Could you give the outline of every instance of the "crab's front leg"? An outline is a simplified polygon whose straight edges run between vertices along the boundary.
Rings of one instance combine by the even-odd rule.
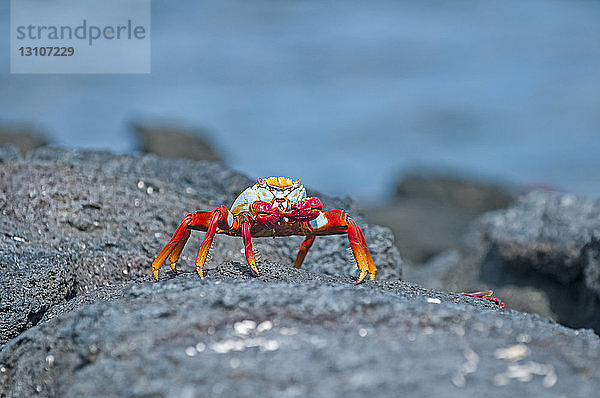
[[[240,219],[241,232],[244,246],[245,254],[248,264],[253,273],[257,276],[260,274],[257,267],[251,242],[251,229],[254,223],[255,222],[266,228],[273,228],[282,217],[284,217],[284,213],[279,209],[272,206],[269,202],[259,201],[254,201],[250,207],[252,215],[248,214],[243,214]]]
[[[348,238],[353,255],[360,273],[355,283],[358,284],[362,282],[369,273],[369,280],[374,280],[376,271],[376,267],[369,251],[362,231],[353,219],[348,214],[341,210],[330,210],[325,212],[319,212],[318,216],[307,222],[306,238],[298,254],[295,266],[299,268],[305,255],[304,251],[308,251],[308,249],[312,243],[309,236],[318,235],[330,235],[347,233]]]
[[[257,276],[260,274],[257,267],[251,242],[251,221],[248,215],[244,214],[241,218],[241,226],[242,238],[244,246],[245,254],[248,264],[255,276]]]

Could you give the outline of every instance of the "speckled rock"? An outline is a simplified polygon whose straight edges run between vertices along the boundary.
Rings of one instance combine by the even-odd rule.
[[[571,194],[542,191],[534,191],[522,197],[510,208],[488,213],[479,218],[465,238],[459,255],[447,261],[434,262],[423,268],[422,273],[436,269],[443,269],[441,287],[453,290],[473,289],[477,286],[494,288],[499,295],[505,294],[507,304],[511,307],[555,317],[560,322],[573,327],[590,327],[600,332],[600,236],[600,200],[579,198]]]
[[[299,241],[285,238],[255,240],[263,253],[260,277],[252,276],[245,263],[239,239],[218,236],[214,259],[202,280],[194,273],[193,260],[203,234],[194,232],[182,257],[179,275],[162,268],[159,283],[151,280],[149,264],[186,213],[199,208],[209,209],[230,201],[252,181],[241,174],[210,163],[45,148],[28,154],[26,161],[14,160],[0,164],[0,280],[1,290],[0,397],[172,397],[231,396],[332,397],[397,396],[399,392],[414,397],[515,396],[549,396],[590,397],[600,388],[600,339],[590,330],[573,330],[538,316],[500,309],[491,302],[423,288],[400,280],[400,260],[389,230],[360,222],[380,270],[377,280],[354,286],[355,271],[344,261],[344,236],[318,238],[301,270],[290,267]],[[322,197],[326,208],[341,207],[357,214],[351,201]]]
[[[5,288],[0,291],[0,345],[37,322],[48,309],[77,295],[97,288],[130,280],[150,280],[150,264],[185,215],[198,209],[211,210],[223,204],[230,205],[238,194],[253,182],[246,176],[215,163],[163,159],[151,155],[141,156],[115,155],[103,152],[72,151],[47,147],[28,153],[24,159],[8,148],[5,162],[0,164],[0,283]],[[317,238],[302,267],[330,274],[356,274],[355,267],[346,260],[347,239],[342,236]],[[378,278],[400,279],[401,261],[389,229],[377,226],[362,225],[372,253],[380,270]],[[264,259],[291,265],[302,238],[255,239],[256,246],[261,249]],[[215,239],[213,265],[229,260],[244,261],[241,239],[219,236]],[[181,270],[191,270],[203,233],[194,232],[182,256]],[[352,201],[321,196],[326,208],[343,208],[356,214]],[[168,266],[160,272],[164,275],[171,273]]]
[[[454,294],[430,291],[399,281],[377,281],[354,287],[351,277],[317,274],[269,262],[261,277],[253,278],[243,264],[234,262],[212,267],[202,281],[190,272],[158,282],[132,282],[112,289],[112,296],[75,309],[59,306],[54,316],[11,340],[0,351],[0,392],[3,396],[120,397],[145,396],[165,397],[200,396],[326,396],[330,397],[395,396],[398,392],[417,397],[462,397],[484,393],[488,397],[564,395],[571,397],[590,397],[600,386],[600,377],[596,365],[600,355],[600,340],[590,331],[569,329],[535,316],[499,309],[491,303]]]

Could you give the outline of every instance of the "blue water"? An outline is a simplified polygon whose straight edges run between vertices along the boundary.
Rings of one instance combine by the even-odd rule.
[[[143,75],[9,75],[9,1],[0,7],[0,125],[25,123],[42,130],[52,142],[61,146],[109,149],[118,152],[131,152],[137,143],[130,131],[131,121],[168,122],[205,128],[229,165],[254,177],[280,174],[300,177],[305,184],[330,194],[351,195],[365,203],[376,202],[389,193],[397,176],[404,171],[425,168],[464,173],[471,177],[525,186],[547,184],[588,196],[600,195],[600,1],[517,0],[497,2],[475,1],[238,1],[234,2],[156,1],[152,3],[152,74]]]

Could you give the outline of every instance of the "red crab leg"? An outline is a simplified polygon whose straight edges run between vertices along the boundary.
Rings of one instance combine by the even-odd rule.
[[[348,238],[355,258],[357,262],[357,265],[360,270],[360,274],[356,282],[357,285],[362,282],[366,276],[368,271],[370,274],[370,280],[374,280],[376,269],[374,262],[366,244],[362,231],[350,216],[346,215],[346,221],[348,225]]]
[[[180,242],[177,243],[174,248],[169,255],[170,264],[171,268],[176,275],[177,273],[176,264],[187,241],[191,233],[191,229],[186,229]]]
[[[347,233],[353,255],[356,261],[356,264],[360,271],[359,277],[355,283],[358,284],[364,280],[368,273],[370,274],[369,279],[374,280],[376,269],[374,262],[368,248],[362,232],[354,220],[348,215],[341,210],[329,210],[320,214],[325,217],[326,221],[321,227],[318,221],[320,216],[309,222],[311,226],[311,234],[318,235],[330,235]],[[312,227],[313,223],[316,223],[316,227]]]
[[[495,303],[496,304],[501,308],[505,308],[506,306],[504,302],[503,302],[498,298],[492,296],[493,294],[493,290],[487,290],[489,291],[485,291],[470,293],[461,292],[460,294],[462,294],[470,297],[481,298],[488,300]]]
[[[305,240],[302,243],[299,249],[296,259],[294,263],[294,268],[298,268],[297,269],[301,268],[301,266],[307,254],[315,239],[315,236],[306,236]]]
[[[203,266],[209,253],[216,231],[219,220],[221,217],[221,209],[216,209],[212,214],[209,220],[208,226],[205,237],[201,245],[195,262],[196,266],[196,270],[198,274],[202,279],[203,275]]]
[[[173,236],[161,251],[153,262],[152,267],[153,277],[158,281],[158,271],[168,257],[170,261],[172,269],[176,272],[176,263],[190,235],[191,229],[199,230],[208,232],[211,221],[216,212],[218,214],[216,226],[224,230],[228,230],[234,227],[230,225],[228,221],[229,211],[225,206],[221,206],[221,208],[217,209],[213,212],[205,211],[198,211],[188,214],[182,221],[176,230]],[[205,255],[201,265],[204,265]],[[208,248],[210,249],[211,237]],[[208,249],[205,253],[208,254]]]
[[[251,230],[249,217],[245,214],[242,218],[241,225],[242,237],[245,250],[245,253],[248,264],[255,275],[258,276],[259,274],[258,268],[256,266],[255,262],[254,253],[252,249],[251,240],[251,234],[250,230]]]
[[[169,241],[156,257],[152,264],[153,279],[158,280],[158,271],[170,254],[177,251],[174,249],[181,247],[178,251],[180,253],[189,237],[188,228],[192,219],[192,214],[188,214],[182,221]],[[175,264],[173,264],[173,260],[177,261],[174,255],[171,259],[171,269],[175,268]]]

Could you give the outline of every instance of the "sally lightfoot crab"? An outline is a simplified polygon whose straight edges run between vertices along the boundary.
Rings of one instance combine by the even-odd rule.
[[[322,211],[323,205],[317,197],[307,197],[305,189],[299,181],[283,177],[270,177],[265,179],[258,179],[257,183],[243,191],[234,201],[230,210],[223,205],[211,212],[199,210],[186,216],[176,230],[173,236],[157,256],[152,265],[153,276],[158,281],[158,271],[168,257],[173,271],[177,273],[176,264],[192,230],[206,231],[206,235],[201,245],[195,262],[198,275],[204,277],[203,268],[211,247],[215,234],[223,234],[242,237],[246,257],[249,267],[255,275],[259,275],[251,242],[252,237],[278,237],[298,235],[305,236],[297,254],[294,264],[294,268],[300,268],[316,236],[346,234],[350,244],[350,250],[360,272],[355,284],[360,284],[368,274],[370,280],[374,280],[376,267],[369,251],[362,231],[353,219],[343,210],[334,210]]]

